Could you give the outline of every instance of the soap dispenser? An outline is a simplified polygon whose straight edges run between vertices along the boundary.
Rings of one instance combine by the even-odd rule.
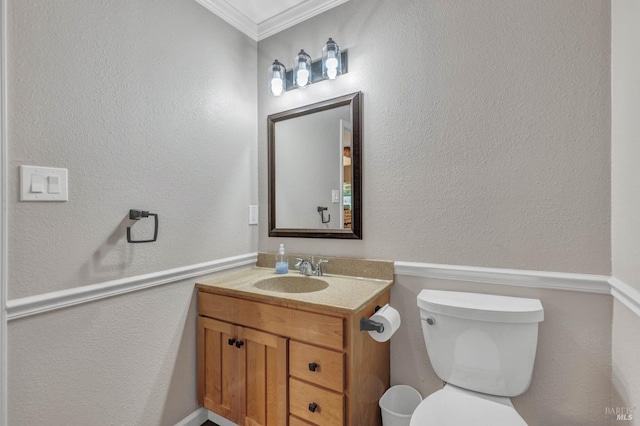
[[[277,274],[284,274],[288,273],[288,262],[286,258],[285,253],[284,244],[280,244],[279,250],[277,256],[276,254],[275,270]]]

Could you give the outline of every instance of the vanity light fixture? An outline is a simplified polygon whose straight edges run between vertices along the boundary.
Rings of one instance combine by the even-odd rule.
[[[329,38],[323,49],[322,63],[323,67],[323,76],[331,80],[335,79],[341,70],[341,61],[340,50],[338,44],[331,38]]]
[[[294,68],[294,83],[296,87],[301,88],[305,88],[309,86],[312,82],[313,75],[312,70],[312,63],[311,58],[302,48],[294,60],[295,65]]]
[[[314,83],[327,79],[332,80],[336,79],[339,75],[347,73],[347,51],[341,51],[337,43],[330,37],[322,49],[322,58],[312,62],[311,56],[302,49],[294,59],[294,68],[287,71],[283,64],[276,60],[268,67],[268,90],[271,95],[276,96],[280,96],[287,91],[299,88],[305,88]]]
[[[276,59],[273,64],[269,66],[268,83],[269,93],[274,96],[279,96],[283,94],[286,89],[286,70],[283,64]]]

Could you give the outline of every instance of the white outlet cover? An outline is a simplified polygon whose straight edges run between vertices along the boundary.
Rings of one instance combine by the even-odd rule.
[[[35,166],[24,166],[20,165],[20,201],[34,201],[61,202],[68,201],[68,170],[64,168],[58,168]],[[58,192],[52,193],[48,192],[51,185],[47,184],[51,176],[60,178],[55,190]],[[43,183],[37,188],[37,192],[32,191],[32,182],[36,176],[35,181]]]

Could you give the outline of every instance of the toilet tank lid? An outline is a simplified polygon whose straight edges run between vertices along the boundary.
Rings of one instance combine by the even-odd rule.
[[[460,318],[493,322],[516,323],[531,323],[544,321],[544,311],[540,300],[534,299],[462,292],[430,290],[425,289],[420,292],[417,298],[418,307],[422,310],[439,314]]]

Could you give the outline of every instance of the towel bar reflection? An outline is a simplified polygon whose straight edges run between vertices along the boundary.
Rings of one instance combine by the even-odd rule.
[[[154,230],[153,239],[145,240],[131,240],[131,227],[127,227],[127,243],[145,243],[156,242],[157,238],[159,223],[158,215],[154,213],[150,213],[147,211],[131,209],[129,213],[129,219],[134,220],[139,220],[150,216],[154,216]]]
[[[318,206],[317,210],[321,217],[321,223],[325,224],[330,222],[330,215],[328,212],[328,207],[326,207]],[[325,219],[325,212],[327,212],[326,216],[328,216],[326,220]]]

